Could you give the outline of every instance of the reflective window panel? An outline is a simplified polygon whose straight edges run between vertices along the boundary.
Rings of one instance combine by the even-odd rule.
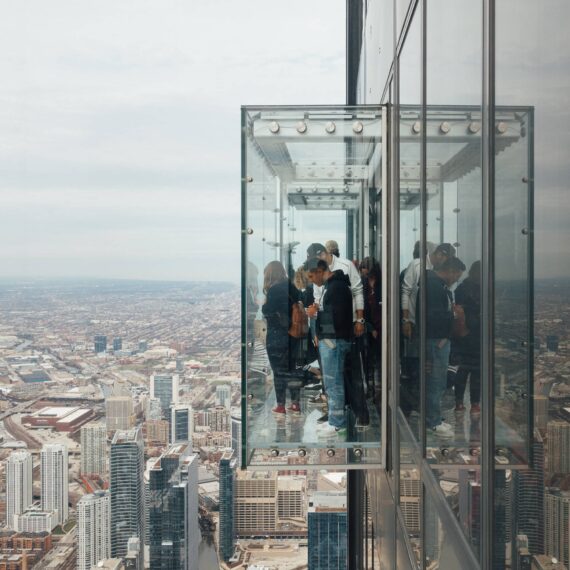
[[[242,306],[246,319],[243,390],[246,449],[246,462],[259,466],[273,463],[292,453],[314,465],[336,461],[346,464],[378,463],[380,439],[380,418],[377,403],[380,373],[381,321],[381,279],[377,217],[381,175],[382,108],[378,107],[343,107],[283,108],[269,107],[243,109],[243,259],[245,274]]]

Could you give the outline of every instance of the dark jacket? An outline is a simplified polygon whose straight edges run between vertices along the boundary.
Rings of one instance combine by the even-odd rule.
[[[375,330],[379,332],[381,330],[382,314],[381,281],[379,278],[372,288],[369,281],[367,278],[363,278],[364,310],[364,316],[367,328],[371,331]]]
[[[431,339],[441,339],[445,338],[449,339],[451,335],[453,321],[452,296],[444,281],[432,270],[426,271],[426,299],[427,303],[426,314],[426,338]],[[415,313],[420,318],[422,313],[421,306],[421,295],[418,291],[418,307],[420,310]]]
[[[469,333],[464,337],[453,340],[453,351],[464,356],[471,356],[478,359],[480,354],[480,333],[481,329],[480,312],[481,303],[480,298],[480,286],[478,281],[468,278],[458,286],[455,292],[455,303],[463,307],[465,315],[465,323]]]
[[[349,277],[340,270],[332,273],[325,284],[321,301],[322,305],[318,315],[317,324],[317,335],[319,339],[326,338],[334,338],[348,340],[350,339],[353,327],[353,300]]]
[[[262,308],[262,312],[267,321],[267,344],[280,344],[288,340],[288,332],[291,322],[291,308],[294,303],[300,301],[300,294],[294,285],[287,280],[285,280],[274,285],[267,291],[266,300]]]

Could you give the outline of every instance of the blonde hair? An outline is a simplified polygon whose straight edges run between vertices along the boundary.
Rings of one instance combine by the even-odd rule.
[[[298,290],[303,291],[309,285],[308,272],[302,264],[295,272],[294,281],[294,285]]]
[[[264,277],[263,290],[264,294],[267,294],[268,290],[274,285],[283,281],[287,279],[287,275],[284,267],[281,262],[276,260],[269,263],[264,270]]]

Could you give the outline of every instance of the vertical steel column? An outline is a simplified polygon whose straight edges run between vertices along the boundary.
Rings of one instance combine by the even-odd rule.
[[[420,300],[419,305],[420,315],[416,306],[416,327],[419,316],[420,324],[419,330],[420,344],[419,372],[420,386],[420,443],[422,455],[425,459],[427,442],[426,427],[426,348],[427,310],[426,277],[427,236],[427,184],[426,180],[427,146],[426,132],[427,128],[426,106],[427,94],[427,2],[420,0],[421,30],[421,83],[420,106],[420,120],[421,124],[420,141],[420,250],[421,254],[420,263]],[[421,567],[425,569],[426,519],[426,508],[425,487],[422,480],[420,496],[420,511],[422,523],[420,529]]]
[[[481,336],[481,412],[481,480],[482,484],[481,505],[481,568],[490,570],[494,568],[494,558],[495,546],[494,542],[495,526],[494,522],[495,466],[495,425],[494,402],[494,305],[495,201],[495,143],[494,139],[495,111],[495,0],[483,0],[483,60],[482,157],[482,279],[481,302],[482,317]]]
[[[348,470],[348,476],[347,493],[348,499],[347,503],[348,509],[347,515],[348,523],[348,570],[364,570],[364,536],[363,532],[364,514],[365,478],[363,470]]]

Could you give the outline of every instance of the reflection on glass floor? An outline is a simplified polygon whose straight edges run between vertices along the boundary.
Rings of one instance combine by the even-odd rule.
[[[439,464],[472,465],[478,465],[481,446],[481,413],[470,413],[469,395],[466,394],[465,411],[455,412],[455,399],[453,389],[447,389],[442,399],[442,409],[443,421],[450,425],[453,431],[453,437],[445,439],[437,437],[427,432],[426,455],[428,461]],[[518,449],[524,450],[524,441],[519,434],[498,418],[496,424],[496,442],[508,442],[508,446],[498,447],[496,459],[498,464],[516,464],[520,462]],[[413,434],[419,434],[419,415],[414,412],[408,419],[409,426]]]
[[[300,413],[288,413],[283,417],[275,415],[272,410],[276,403],[274,393],[270,394],[264,404],[252,405],[248,413],[249,447],[254,448],[264,447],[289,449],[300,447],[351,447],[355,444],[366,446],[378,446],[380,441],[380,419],[375,407],[369,403],[370,424],[366,429],[354,427],[354,418],[348,418],[348,432],[346,437],[332,436],[320,436],[318,429],[318,420],[323,414],[322,404],[310,404],[309,399],[316,392],[302,390]]]
[[[282,417],[272,412],[276,404],[270,367],[263,345],[257,344],[250,365],[250,377],[248,381],[248,392],[252,396],[248,402],[247,424],[249,449],[263,448],[272,449],[325,448],[380,447],[380,417],[374,405],[369,401],[370,425],[366,428],[354,428],[355,420],[350,412],[347,417],[347,435],[343,437],[336,435],[326,436],[319,433],[317,420],[323,416],[323,404],[308,401],[319,392],[311,390],[301,389],[300,413],[289,413]]]

